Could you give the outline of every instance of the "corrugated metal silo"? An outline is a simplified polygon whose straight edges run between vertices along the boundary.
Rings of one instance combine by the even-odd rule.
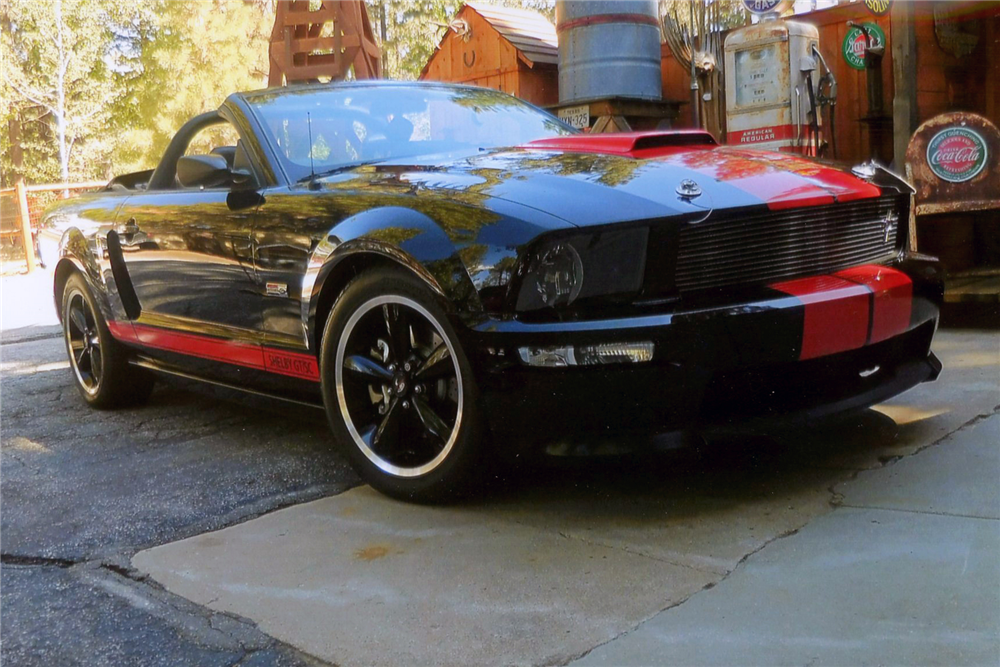
[[[660,101],[662,88],[661,75],[660,32],[656,0],[556,0],[556,20],[559,37],[559,96],[561,105],[580,101],[610,98],[625,98]]]

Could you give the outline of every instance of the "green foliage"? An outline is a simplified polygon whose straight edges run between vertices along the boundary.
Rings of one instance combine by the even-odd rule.
[[[4,79],[0,91],[0,181],[7,186],[20,175],[30,182],[98,179],[154,167],[177,128],[192,116],[218,107],[229,93],[266,86],[269,36],[274,19],[274,0],[0,0],[0,56]],[[385,78],[415,79],[434,51],[447,24],[462,5],[461,0],[386,0],[367,2],[374,32],[384,48]],[[553,18],[554,0],[490,0],[498,4],[534,9]],[[18,170],[14,168],[9,122],[19,118],[23,164]]]
[[[268,39],[274,19],[273,8],[267,3],[254,4],[233,0],[190,2],[179,0],[161,0],[154,5],[155,20],[142,41],[138,75],[120,105],[119,112],[131,122],[123,127],[123,145],[118,157],[122,163],[118,171],[132,171],[154,167],[177,129],[193,116],[219,107],[228,95],[234,92],[260,88],[266,85],[268,62]]]
[[[0,94],[0,121],[5,131],[11,118],[21,119],[22,169],[14,169],[8,131],[0,132],[0,167],[5,185],[21,175],[31,182],[98,179],[155,166],[173,133],[192,115],[215,108],[232,92],[262,87],[266,83],[268,38],[273,21],[272,2],[145,0],[4,0],[0,19],[4,85]]]
[[[62,178],[90,178],[108,171],[110,158],[116,147],[113,131],[116,123],[115,108],[133,72],[129,41],[149,16],[138,2],[128,7],[114,0],[56,0],[52,3],[29,0],[6,0],[0,13],[0,57],[3,61],[3,121],[20,118],[25,161],[19,173],[14,173],[10,159],[9,137],[5,142],[3,156],[4,182],[22,174],[32,180],[58,180]]]

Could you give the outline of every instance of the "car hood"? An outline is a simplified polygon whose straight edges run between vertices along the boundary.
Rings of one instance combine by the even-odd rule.
[[[537,147],[523,147],[459,156],[428,156],[416,159],[392,160],[361,168],[373,180],[392,180],[410,189],[441,191],[502,200],[541,211],[578,227],[635,220],[684,216],[701,219],[714,210],[760,206],[776,209],[809,206],[880,196],[880,189],[832,166],[784,154],[716,146],[672,148],[651,157]],[[686,182],[694,182],[698,196],[684,197],[678,192]],[[362,174],[357,170],[350,176],[342,175],[338,180],[358,178]]]

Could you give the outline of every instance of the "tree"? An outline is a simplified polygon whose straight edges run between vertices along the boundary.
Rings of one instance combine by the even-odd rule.
[[[233,0],[213,0],[209,2],[183,2],[172,0],[159,0],[154,6],[155,20],[140,46],[136,77],[119,110],[122,116],[135,119],[124,133],[124,141],[119,154],[123,169],[134,170],[154,167],[170,140],[182,124],[195,115],[218,108],[229,94],[264,87],[267,79],[269,34],[274,20],[273,4],[264,2],[251,3]]]
[[[92,177],[114,149],[105,138],[113,120],[113,108],[122,95],[129,76],[130,39],[146,15],[140,5],[126,6],[114,0],[53,0],[49,2],[35,2],[31,0],[6,0],[0,16],[4,31],[0,39],[7,119],[14,117],[20,121],[26,166],[33,176],[47,178]]]

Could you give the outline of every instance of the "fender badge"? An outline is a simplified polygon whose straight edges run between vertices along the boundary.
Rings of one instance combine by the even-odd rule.
[[[702,190],[698,184],[692,180],[686,179],[681,181],[676,190],[677,195],[683,199],[692,199],[701,196]]]
[[[288,298],[288,291],[287,284],[282,283],[268,282],[266,285],[266,292],[267,296],[283,297]]]
[[[895,212],[889,211],[882,221],[882,229],[884,236],[884,242],[888,243],[891,236],[894,236],[898,227],[899,217]]]

